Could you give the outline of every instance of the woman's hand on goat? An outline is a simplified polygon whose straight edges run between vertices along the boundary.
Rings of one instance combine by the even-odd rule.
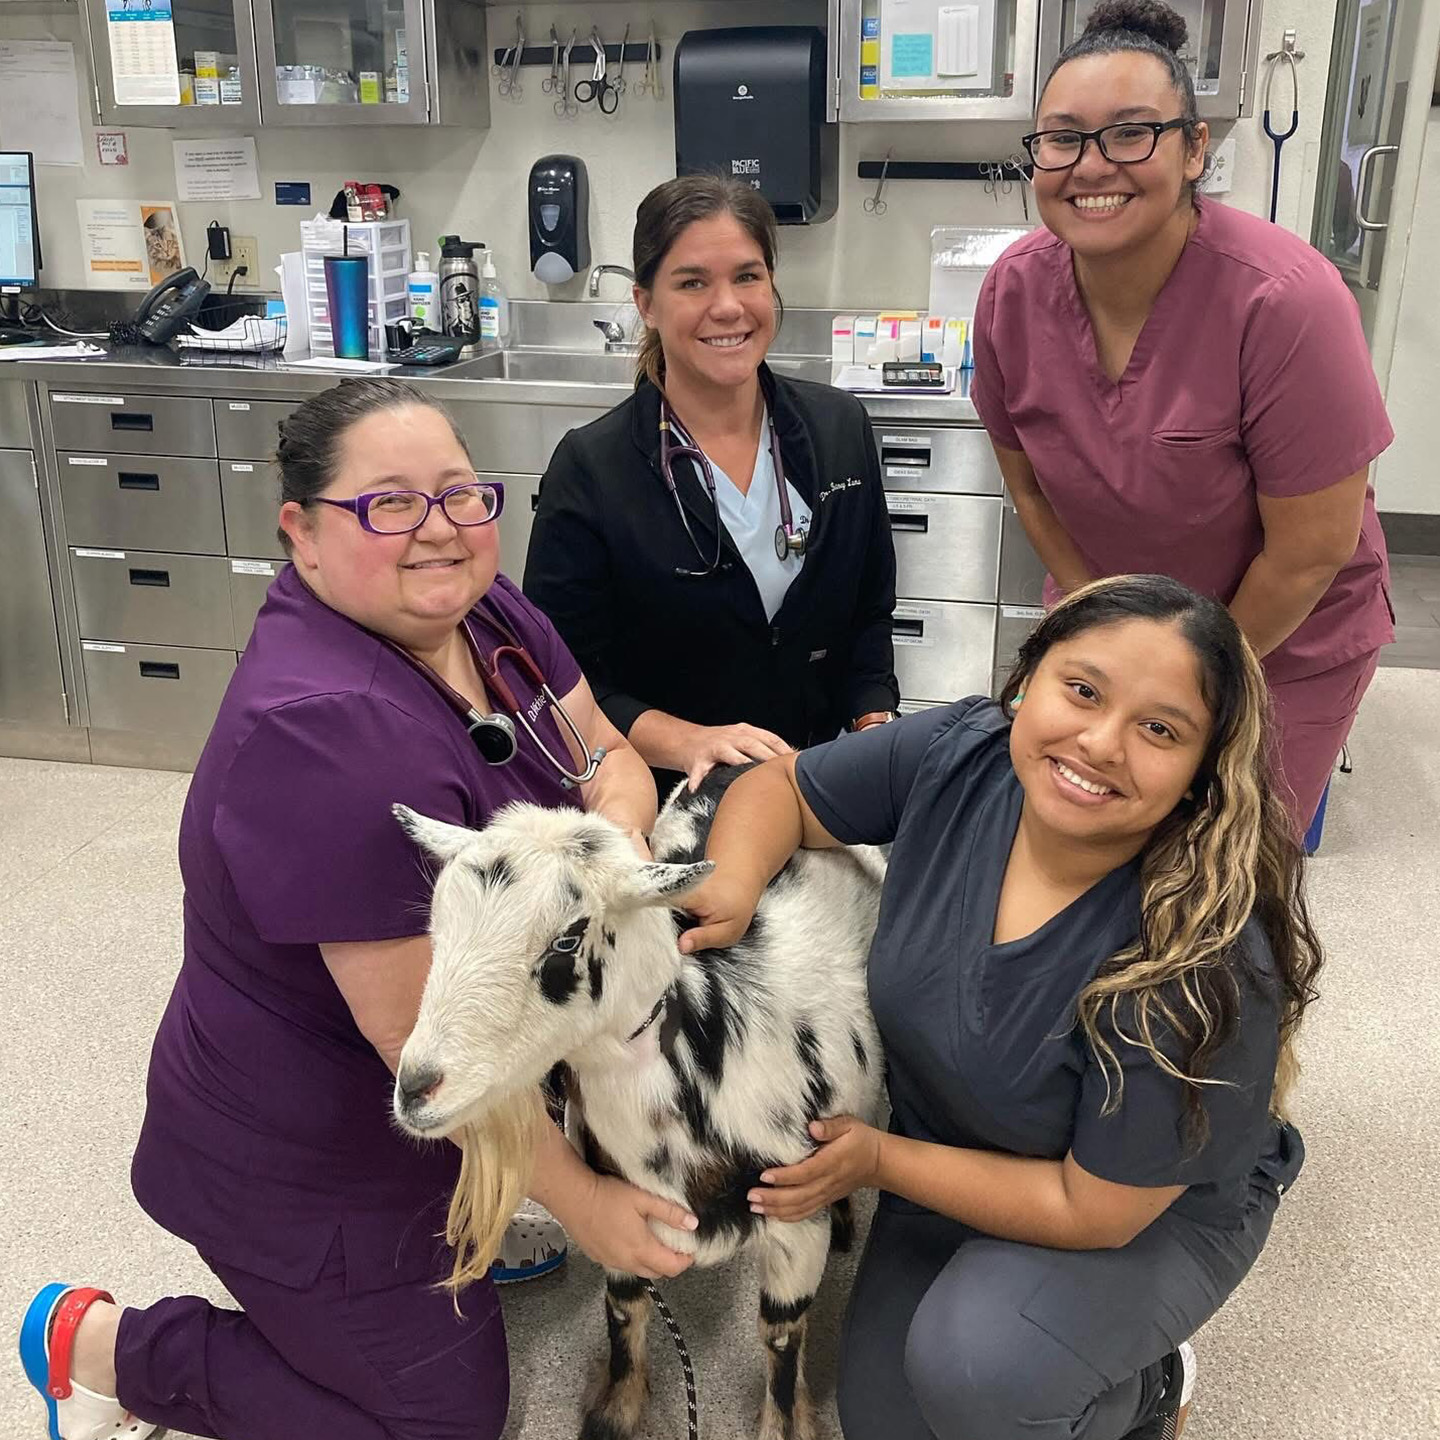
[[[694,1256],[675,1251],[657,1237],[649,1224],[651,1218],[680,1231],[693,1231],[699,1222],[682,1206],[613,1177],[595,1176],[593,1189],[586,1203],[568,1207],[561,1218],[572,1238],[590,1258],[609,1269],[652,1279],[677,1276],[692,1265]]]
[[[696,727],[694,746],[688,759],[687,771],[688,789],[694,792],[712,768],[719,764],[742,765],[790,753],[793,748],[777,735],[764,729],[744,723],[722,726]]]
[[[810,1134],[819,1144],[815,1152],[800,1164],[764,1171],[761,1186],[751,1190],[748,1196],[752,1212],[771,1220],[804,1221],[860,1188],[872,1187],[877,1183],[882,1137],[881,1132],[849,1115],[811,1123]]]
[[[696,927],[682,932],[678,942],[681,953],[690,954],[705,949],[723,949],[738,942],[750,928],[760,898],[752,884],[727,869],[718,869],[682,898],[683,908],[698,921]]]

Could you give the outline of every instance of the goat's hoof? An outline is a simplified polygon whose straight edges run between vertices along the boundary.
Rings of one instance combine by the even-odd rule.
[[[586,1404],[579,1440],[633,1440],[637,1436],[649,1393],[649,1385],[632,1378],[611,1386]]]
[[[797,1390],[791,1411],[787,1413],[781,1410],[768,1394],[762,1408],[757,1427],[757,1440],[815,1440],[814,1412],[808,1394]]]

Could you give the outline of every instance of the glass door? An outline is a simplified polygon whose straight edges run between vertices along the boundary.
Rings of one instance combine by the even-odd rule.
[[[269,125],[362,124],[425,124],[430,119],[426,84],[424,12],[418,0],[255,0],[258,57],[263,83],[262,112]]]
[[[1405,37],[1412,32],[1420,10],[1417,0],[1341,0],[1337,12],[1311,242],[1337,266],[1359,304],[1367,338],[1372,340],[1386,248],[1391,196],[1410,77]]]
[[[86,0],[85,21],[92,53],[97,114],[102,124],[200,128],[208,124],[234,129],[253,127],[259,122],[253,29],[248,0]]]

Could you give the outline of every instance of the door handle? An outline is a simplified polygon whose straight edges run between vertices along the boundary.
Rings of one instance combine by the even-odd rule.
[[[889,516],[890,529],[897,532],[928,533],[929,514],[921,513],[909,513],[890,511]]]
[[[153,415],[149,413],[133,413],[119,412],[110,414],[112,429],[118,431],[132,431],[153,432]]]
[[[1398,154],[1399,145],[1378,145],[1369,148],[1362,155],[1357,169],[1356,192],[1356,222],[1362,230],[1372,232],[1384,231],[1388,229],[1388,221],[1373,221],[1365,214],[1365,203],[1370,167],[1377,158],[1389,154]]]
[[[155,491],[160,490],[160,478],[158,474],[150,473],[120,472],[118,476],[118,485],[122,490]]]
[[[165,570],[129,568],[129,583],[134,586],[169,588],[170,582],[169,572]]]
[[[900,636],[916,638],[923,638],[924,628],[924,621],[920,619],[913,619],[901,617],[893,617],[892,621],[893,633]]]
[[[138,664],[141,678],[169,679],[178,680],[180,676],[180,667],[178,663],[170,662],[160,662],[142,661]]]

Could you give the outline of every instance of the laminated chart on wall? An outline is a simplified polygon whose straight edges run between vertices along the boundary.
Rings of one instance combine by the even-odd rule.
[[[178,105],[180,101],[180,83],[171,0],[106,0],[114,93],[116,105]]]
[[[883,0],[880,17],[880,86],[886,92],[994,92],[995,85],[996,0],[971,0],[967,3],[955,3],[951,0]]]

